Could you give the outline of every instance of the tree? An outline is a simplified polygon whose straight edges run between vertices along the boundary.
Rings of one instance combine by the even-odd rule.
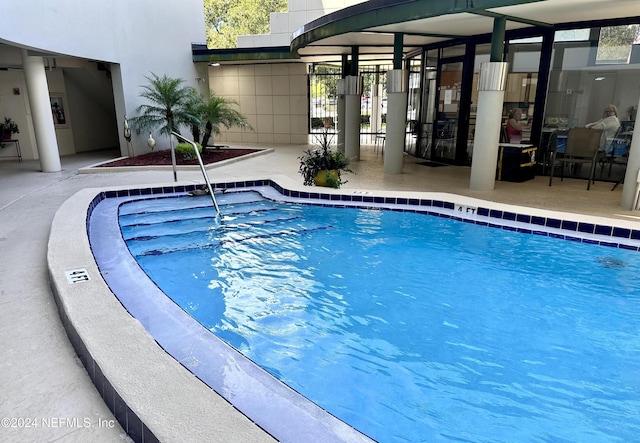
[[[183,85],[184,80],[169,77],[165,75],[160,77],[152,72],[147,78],[150,84],[142,86],[142,92],[140,96],[148,100],[149,104],[140,105],[136,111],[141,115],[131,118],[130,122],[134,128],[149,130],[160,128],[160,133],[169,136],[173,130],[179,133],[179,126],[183,124],[190,126],[199,124],[199,117],[189,105],[194,95],[194,88]]]
[[[190,128],[192,136],[192,140],[195,142],[200,142],[201,127],[204,123],[203,116],[203,109],[205,105],[205,101],[202,95],[200,95],[193,87],[190,93],[190,95],[188,99],[185,104],[188,113],[198,117],[198,120],[193,120],[190,124]]]
[[[222,127],[228,129],[232,127],[239,127],[245,129],[252,129],[245,117],[237,110],[233,107],[237,103],[231,100],[211,94],[208,98],[201,97],[201,105],[199,109],[199,115],[202,122],[204,122],[204,129],[201,144],[208,147],[210,138],[213,146],[213,134],[219,135]]]
[[[287,0],[204,0],[205,19],[208,48],[235,48],[237,35],[265,34],[269,33],[269,20],[271,12],[285,12],[287,8]]]
[[[323,95],[333,97],[337,97],[337,87],[338,81],[341,77],[341,69],[340,67],[325,65],[314,65],[314,74],[312,81],[314,82],[314,88],[320,88],[315,91],[322,91]],[[316,85],[323,85],[321,86],[315,86]]]

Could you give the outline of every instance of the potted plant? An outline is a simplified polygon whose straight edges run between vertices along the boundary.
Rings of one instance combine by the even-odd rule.
[[[10,140],[14,133],[19,133],[19,129],[17,124],[9,117],[4,117],[4,121],[0,122],[0,134],[2,135],[2,139],[6,140]]]
[[[345,155],[331,148],[331,138],[326,127],[319,137],[320,144],[315,148],[304,151],[303,155],[299,157],[300,162],[299,173],[303,176],[304,184],[308,186],[312,185],[338,188],[348,181],[342,181],[341,172],[353,172],[348,168],[349,160]]]

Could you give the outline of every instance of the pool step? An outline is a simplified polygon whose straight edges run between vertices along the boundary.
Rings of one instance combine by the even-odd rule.
[[[125,240],[129,240],[138,237],[170,235],[186,233],[193,231],[205,231],[217,228],[222,223],[230,230],[234,225],[244,223],[244,220],[250,220],[251,224],[264,223],[290,219],[297,217],[297,215],[274,208],[269,209],[268,208],[256,210],[254,209],[249,212],[238,211],[234,212],[228,212],[221,220],[209,212],[205,213],[196,211],[188,214],[173,214],[169,217],[139,220],[144,222],[131,225],[121,226],[121,231]],[[175,217],[179,215],[185,215],[182,217]],[[248,214],[252,217],[247,218]]]
[[[183,219],[174,218],[177,214],[182,215],[183,209],[173,213],[163,212],[160,218],[135,219],[139,221],[153,222],[125,226],[121,226],[122,234],[133,256],[152,254],[156,254],[179,250],[216,246],[226,242],[237,242],[279,235],[300,234],[308,230],[301,222],[301,217],[298,212],[280,207],[250,204],[230,205],[227,210],[233,206],[234,212],[228,210],[221,220],[213,216],[196,209]],[[329,225],[310,225],[309,230],[326,229]]]
[[[194,232],[209,232],[220,229],[224,229],[227,233],[236,230],[241,230],[252,229],[252,227],[269,223],[278,223],[295,220],[300,216],[274,211],[265,212],[252,213],[253,217],[249,218],[236,216],[222,221],[223,228],[220,228],[221,222],[215,217],[201,217],[184,220],[170,221],[162,223],[157,223],[122,227],[121,231],[126,242],[143,238],[158,237],[187,234]]]
[[[258,224],[245,223],[229,226],[225,225],[216,229],[204,231],[200,230],[178,234],[136,238],[126,241],[130,251],[135,257],[150,255],[157,255],[194,249],[201,249],[216,248],[222,245],[250,241],[258,241],[279,236],[303,235],[312,232],[331,228],[331,225],[323,225],[301,226],[293,220],[282,220]]]
[[[211,200],[209,196],[190,197],[185,195],[179,198],[171,196],[164,198],[145,199],[128,202],[121,205],[119,211],[120,215],[130,215],[157,212],[161,212],[165,210],[174,210],[190,208],[194,207],[213,208]],[[265,202],[269,202],[258,193],[254,191],[244,191],[246,192],[216,193],[216,199],[219,206],[226,205]]]
[[[290,235],[301,235],[308,232],[330,228],[328,224],[302,225],[298,209],[294,206],[284,206],[264,198],[256,191],[215,194],[223,216],[217,217],[209,196],[187,197],[166,199],[162,198],[124,203],[119,209],[119,221],[122,233],[131,253],[135,256],[156,255],[192,249],[214,248],[224,244],[249,241],[257,241],[275,236]]]
[[[212,205],[204,206],[200,206],[195,201],[196,205],[188,206],[169,207],[157,208],[139,213],[126,213],[120,212],[119,221],[122,228],[141,225],[148,225],[187,220],[191,219],[212,218],[216,216],[215,210]],[[264,200],[260,202],[251,202],[219,204],[221,211],[224,207],[223,217],[234,217],[240,214],[269,211],[279,209],[272,203]]]

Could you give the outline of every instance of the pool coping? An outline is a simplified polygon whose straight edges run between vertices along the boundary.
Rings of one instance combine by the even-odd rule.
[[[212,435],[221,436],[226,441],[273,441],[272,437],[219,396],[161,348],[139,321],[132,317],[116,298],[102,276],[92,253],[88,235],[88,215],[101,200],[121,196],[151,197],[184,192],[201,185],[189,183],[83,190],[68,199],[57,211],[52,224],[47,255],[51,285],[63,324],[78,355],[105,402],[130,436],[136,441],[210,440]],[[445,193],[437,193],[343,190],[304,188],[285,177],[250,178],[214,184],[216,188],[261,188],[266,197],[283,201],[420,212],[505,229],[640,251],[640,225],[636,222],[513,206]],[[340,441],[355,441],[345,437]]]

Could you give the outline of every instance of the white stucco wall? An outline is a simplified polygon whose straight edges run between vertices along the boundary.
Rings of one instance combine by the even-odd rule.
[[[0,71],[0,119],[4,120],[5,117],[12,118],[19,127],[20,133],[12,135],[12,139],[19,140],[23,158],[28,159],[36,158],[33,153],[34,147],[28,142],[32,136],[33,131],[30,125],[30,119],[27,115],[28,99],[26,92],[26,85],[22,71],[12,71]],[[11,157],[12,158],[18,154],[12,144],[6,144],[4,149],[0,149],[0,160],[4,157]],[[0,61],[2,54],[0,51]],[[17,90],[14,94],[14,88]]]
[[[0,43],[50,54],[57,54],[111,63],[112,76],[116,114],[120,132],[125,113],[129,116],[135,115],[137,107],[144,102],[139,98],[140,86],[147,83],[145,78],[150,72],[184,79],[187,84],[205,90],[206,85],[195,78],[207,78],[206,66],[193,64],[191,54],[191,43],[205,41],[204,13],[202,0],[139,0],[134,2],[123,0],[112,0],[107,2],[102,0],[58,0],[54,2],[43,0],[15,1],[11,0],[3,3],[3,16],[12,20],[5,20],[0,28]],[[133,134],[134,147],[137,153],[145,152],[148,134]],[[168,138],[156,137],[159,148],[168,147]],[[121,152],[126,153],[126,142],[120,133]],[[3,89],[0,83],[0,94]]]
[[[237,108],[247,119],[254,130],[250,131],[237,128],[222,131],[221,135],[215,137],[214,143],[235,142],[270,144],[308,144],[308,109],[306,64],[302,63],[273,63],[275,64],[237,65],[225,65],[209,68],[209,82],[211,91],[217,95],[233,100],[238,104]]]

